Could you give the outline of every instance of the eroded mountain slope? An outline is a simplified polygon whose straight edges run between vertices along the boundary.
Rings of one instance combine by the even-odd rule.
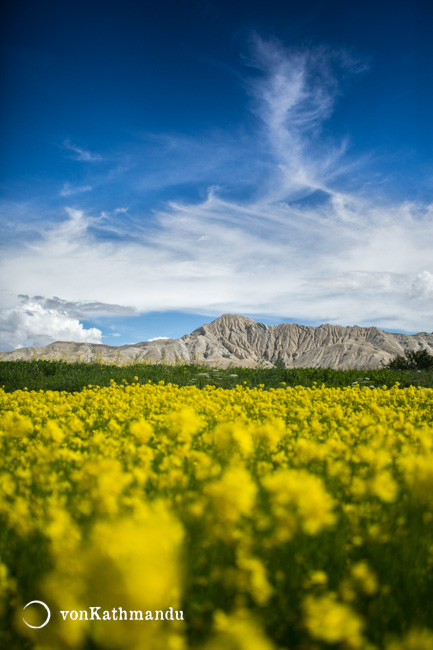
[[[340,369],[356,368],[363,369],[378,367],[396,355],[402,355],[406,349],[426,349],[433,354],[433,334],[422,333],[411,335],[385,332],[375,327],[364,328],[359,326],[347,327],[326,324],[316,327],[287,323],[276,326],[269,326],[246,317],[227,314],[178,339],[165,339],[117,347],[90,343],[58,342],[39,348],[35,347],[23,348],[10,352],[0,353],[0,359],[63,359],[69,361],[100,361],[120,364],[138,362],[158,363],[195,362],[224,367],[232,366],[253,366],[260,364],[267,366],[278,364],[287,367],[330,367]]]

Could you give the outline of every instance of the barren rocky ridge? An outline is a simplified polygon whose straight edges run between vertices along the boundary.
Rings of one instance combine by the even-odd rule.
[[[327,324],[316,327],[287,323],[276,326],[268,326],[243,316],[226,314],[178,339],[165,339],[116,347],[102,344],[58,342],[42,347],[31,347],[0,353],[0,360],[62,359],[68,361],[96,361],[121,364],[137,362],[160,363],[202,363],[206,365],[225,367],[234,366],[255,366],[260,364],[271,367],[276,364],[288,367],[330,367],[338,369],[365,369],[378,367],[396,355],[403,355],[405,350],[427,349],[433,355],[433,333],[420,333],[412,335],[385,332],[375,327],[366,328],[357,326],[345,327]]]

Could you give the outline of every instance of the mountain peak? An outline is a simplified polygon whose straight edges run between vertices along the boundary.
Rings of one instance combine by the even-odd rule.
[[[356,368],[360,369],[375,368],[397,355],[403,355],[406,350],[425,349],[433,354],[433,334],[422,333],[411,335],[385,332],[375,327],[364,328],[359,326],[347,327],[325,324],[318,327],[287,323],[274,326],[256,322],[252,319],[241,315],[224,314],[213,321],[178,339],[163,339],[118,347],[88,343],[60,342],[39,348],[21,348],[12,352],[0,352],[0,360],[27,359],[55,359],[62,358],[67,361],[98,361],[108,363],[201,363],[213,366],[228,367],[244,366],[252,367],[258,364],[270,367],[276,364],[288,367],[330,367],[340,369]]]

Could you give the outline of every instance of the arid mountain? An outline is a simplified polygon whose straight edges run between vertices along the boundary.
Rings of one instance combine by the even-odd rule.
[[[69,361],[97,361],[122,364],[136,362],[160,363],[197,362],[219,367],[238,366],[255,366],[259,364],[270,367],[276,364],[288,367],[330,367],[340,369],[356,368],[361,369],[374,368],[409,349],[414,350],[425,349],[433,354],[433,334],[421,333],[410,335],[386,332],[374,327],[341,327],[327,324],[315,327],[287,323],[276,326],[268,326],[246,317],[226,314],[179,339],[165,339],[117,347],[99,344],[64,342],[58,342],[42,347],[31,347],[0,353],[0,360],[25,359],[63,359]]]

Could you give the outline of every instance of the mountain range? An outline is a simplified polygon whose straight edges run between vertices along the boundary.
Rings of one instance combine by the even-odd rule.
[[[162,339],[120,346],[87,343],[65,342],[56,342],[43,347],[30,347],[0,353],[0,360],[62,359],[70,362],[79,361],[99,361],[105,363],[127,364],[136,362],[159,363],[199,363],[223,368],[241,366],[253,367],[259,365],[270,367],[277,365],[287,367],[320,367],[342,369],[365,369],[379,367],[397,355],[403,355],[406,350],[416,350],[425,349],[433,355],[433,333],[404,334],[386,332],[375,327],[343,326],[324,324],[317,327],[288,323],[270,326],[239,315],[226,314],[178,339]]]

